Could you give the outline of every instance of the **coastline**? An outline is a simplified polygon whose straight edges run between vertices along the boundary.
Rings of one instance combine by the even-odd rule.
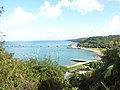
[[[79,47],[78,48],[76,44],[71,44],[67,47],[70,49],[79,49],[87,51],[94,53],[99,56],[102,56],[102,52],[100,50],[96,50],[91,48]]]
[[[79,47],[78,49],[79,49],[87,51],[92,52],[99,56],[102,56],[102,52],[99,50],[97,50],[90,48]]]
[[[85,48],[85,47],[77,47],[76,45],[71,45],[68,47],[69,49],[80,49],[80,50],[85,50],[85,51],[88,51],[94,53],[97,56],[97,59],[96,60],[100,60],[101,58],[100,58],[103,55],[102,52],[100,50],[96,50],[91,48]],[[89,63],[89,62],[93,62],[91,60],[90,61],[86,61],[86,62],[77,62],[67,66],[67,68],[74,67],[74,66],[77,66],[82,64]],[[95,61],[95,60],[94,61]]]

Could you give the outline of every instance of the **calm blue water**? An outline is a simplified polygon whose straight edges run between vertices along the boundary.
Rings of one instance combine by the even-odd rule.
[[[58,62],[60,64],[65,66],[75,63],[69,59],[71,58],[88,59],[93,59],[94,57],[93,58],[93,53],[87,51],[75,49],[68,49],[67,46],[73,42],[67,41],[8,41],[10,42],[5,42],[4,46],[6,51],[10,53],[14,53],[14,57],[19,58],[25,58],[36,57],[42,59],[40,60],[44,60],[47,57],[51,56],[51,59]]]

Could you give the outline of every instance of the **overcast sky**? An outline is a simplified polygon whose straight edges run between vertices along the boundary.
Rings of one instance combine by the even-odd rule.
[[[0,6],[4,6],[5,13],[0,17],[0,31],[1,31],[6,35],[5,40],[14,41],[12,40],[17,41],[17,40],[21,41],[32,40],[60,40],[78,38],[82,37],[97,36],[103,36],[107,35],[120,34],[120,0],[0,0]]]

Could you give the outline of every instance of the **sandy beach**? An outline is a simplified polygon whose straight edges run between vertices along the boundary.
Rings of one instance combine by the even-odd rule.
[[[68,48],[73,49],[79,49],[87,51],[94,53],[98,56],[98,60],[102,59],[99,57],[102,56],[102,52],[101,51],[90,48],[80,47],[76,47],[74,44],[72,47],[72,45]],[[91,62],[93,61],[89,60],[85,62],[77,62],[73,64],[67,66],[67,68],[73,67],[79,65]],[[92,60],[95,61],[97,60]]]
[[[98,50],[93,50],[95,49],[89,48],[79,47],[79,49],[89,51],[94,53],[99,56],[102,56],[102,52]]]
[[[94,53],[99,56],[102,56],[102,52],[101,51],[90,48],[81,47],[77,47],[77,45],[75,44],[71,44],[67,47],[71,49],[79,49],[89,51]]]

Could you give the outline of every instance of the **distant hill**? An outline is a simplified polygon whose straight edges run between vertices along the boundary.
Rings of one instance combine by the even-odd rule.
[[[120,35],[111,35],[107,36],[97,36],[95,37],[81,38],[69,40],[73,42],[78,42],[78,46],[80,47],[84,47],[97,48],[110,48],[114,46],[120,46]]]

